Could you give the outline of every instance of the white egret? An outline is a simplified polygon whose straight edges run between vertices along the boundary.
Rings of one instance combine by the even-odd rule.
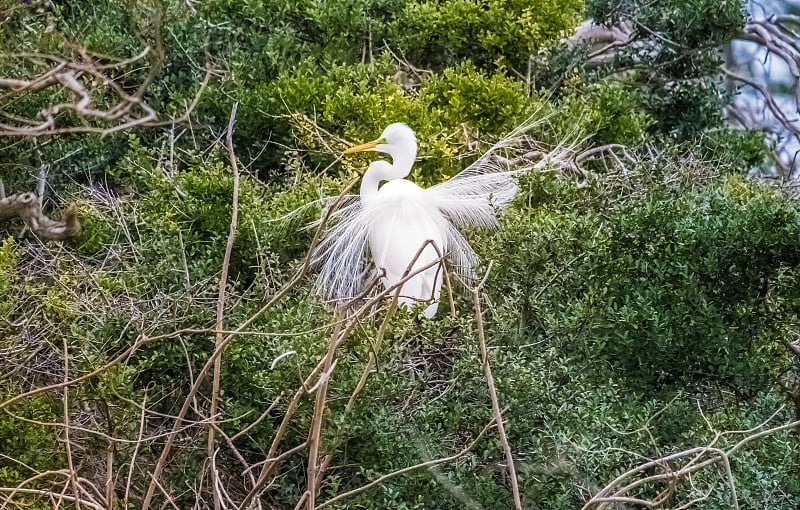
[[[410,307],[415,301],[433,301],[423,312],[424,316],[430,318],[436,313],[443,276],[443,268],[436,262],[447,249],[446,221],[439,210],[430,200],[426,200],[425,190],[406,179],[416,158],[417,144],[414,132],[406,124],[396,123],[387,127],[378,140],[347,149],[344,154],[366,151],[386,152],[393,159],[391,164],[386,161],[374,161],[363,176],[360,191],[362,207],[373,221],[368,233],[368,242],[375,266],[382,272],[382,281],[386,288],[394,286],[403,279],[404,274],[414,274],[400,288],[398,302]]]
[[[347,149],[345,154],[367,151],[387,153],[393,162],[381,160],[371,163],[362,179],[359,197],[351,197],[343,207],[331,213],[329,220],[331,224],[315,251],[315,258],[322,266],[317,282],[318,291],[330,301],[345,301],[353,298],[361,291],[364,269],[363,259],[368,245],[375,266],[382,274],[382,282],[388,288],[394,286],[406,275],[420,271],[400,286],[399,302],[409,307],[418,302],[429,302],[422,315],[429,318],[436,314],[443,276],[439,253],[446,256],[452,266],[463,278],[472,279],[478,258],[457,228],[465,226],[491,228],[497,225],[496,212],[512,200],[517,190],[516,178],[519,173],[542,165],[548,158],[523,168],[509,169],[492,156],[499,149],[517,140],[532,124],[523,125],[493,147],[473,164],[453,178],[430,188],[422,188],[406,179],[416,158],[417,144],[414,132],[405,124],[395,123],[388,126],[377,140]]]

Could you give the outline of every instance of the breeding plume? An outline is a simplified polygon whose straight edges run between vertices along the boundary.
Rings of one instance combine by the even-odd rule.
[[[451,268],[468,281],[473,278],[478,257],[458,229],[464,227],[492,228],[497,225],[496,213],[512,200],[517,190],[516,176],[531,167],[510,169],[493,156],[497,150],[518,139],[530,124],[517,129],[457,176],[443,183],[427,188],[422,188],[406,179],[416,158],[417,144],[414,132],[404,123],[395,123],[388,126],[377,140],[347,149],[344,154],[366,151],[375,151],[388,154],[392,161],[379,160],[370,164],[362,179],[359,197],[352,197],[329,217],[330,226],[316,249],[315,258],[322,266],[316,287],[327,300],[340,302],[353,298],[362,290],[364,275],[364,256],[367,248],[386,288],[395,287],[405,276],[412,275],[400,288],[398,301],[408,307],[418,302],[428,303],[421,315],[431,318],[437,311],[443,276],[442,257],[446,257]]]

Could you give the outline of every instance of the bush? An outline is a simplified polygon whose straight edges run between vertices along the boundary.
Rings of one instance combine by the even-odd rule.
[[[639,107],[636,95],[622,86],[608,82],[600,82],[595,84],[580,86],[580,84],[575,84],[569,94],[562,99],[560,111],[552,121],[563,136],[570,134],[591,135],[592,145],[621,144],[635,147],[644,141],[647,130],[653,123],[653,118]]]
[[[562,32],[570,29],[579,21],[583,5],[578,1],[561,2],[551,1],[532,3],[525,0],[491,0],[484,2],[469,0],[413,0],[406,4],[402,15],[392,28],[394,38],[408,59],[417,66],[427,66],[437,69],[452,65],[464,59],[470,59],[480,67],[507,66],[523,74],[526,70],[529,57],[540,49],[555,42]]]
[[[719,16],[695,20],[674,1],[637,7],[642,20],[695,46],[687,55],[662,46],[665,59],[610,78],[574,73],[549,97],[532,90],[543,84],[527,63],[575,23],[582,7],[575,2],[370,0],[366,2],[115,0],[103,5],[8,1],[0,43],[9,55],[18,49],[74,55],[82,45],[123,58],[151,46],[157,71],[145,97],[166,120],[185,111],[209,62],[215,73],[190,120],[106,136],[76,135],[5,143],[2,178],[8,192],[32,190],[40,164],[53,163],[46,198],[78,201],[83,229],[80,237],[63,243],[42,241],[13,227],[0,236],[0,372],[4,398],[64,381],[65,345],[72,378],[98,372],[69,386],[70,409],[61,409],[62,388],[23,398],[0,415],[0,484],[13,488],[35,473],[57,470],[27,486],[51,490],[66,470],[63,417],[80,426],[71,436],[75,469],[87,500],[104,493],[110,452],[114,461],[113,500],[98,505],[140,508],[168,429],[178,427],[170,454],[152,507],[172,503],[182,508],[210,501],[207,415],[213,385],[208,377],[192,400],[186,394],[211,356],[218,330],[241,329],[222,352],[216,469],[232,500],[240,503],[251,486],[245,466],[264,462],[284,416],[293,409],[261,505],[277,508],[295,507],[306,482],[309,431],[318,389],[300,385],[324,354],[336,320],[333,311],[314,294],[313,272],[294,280],[313,235],[306,226],[319,216],[323,197],[335,195],[366,166],[366,159],[334,160],[346,145],[375,138],[390,122],[405,121],[418,133],[421,153],[411,178],[423,185],[438,183],[462,169],[491,143],[534,113],[549,119],[530,131],[542,148],[589,135],[593,144],[625,144],[641,162],[621,168],[613,157],[599,153],[576,174],[569,159],[521,177],[519,196],[496,234],[465,232],[485,261],[494,260],[483,297],[491,364],[526,506],[569,510],[641,460],[710,443],[718,430],[739,430],[793,420],[798,364],[783,344],[795,340],[799,311],[798,205],[776,190],[735,176],[764,155],[753,134],[714,129],[678,145],[655,131],[692,138],[713,116],[709,87],[692,96],[691,81],[713,69],[703,37],[719,43],[735,24],[733,4],[705,5]],[[337,352],[322,423],[321,456],[333,454],[317,504],[396,469],[456,453],[471,442],[492,418],[469,294],[455,287],[455,312],[424,321],[401,309],[385,322],[382,305],[357,323]],[[502,506],[511,499],[506,460],[494,428],[457,462],[405,473],[331,507],[448,509]],[[732,460],[742,507],[795,510],[800,504],[800,448],[787,431],[748,443]],[[232,140],[240,160],[239,220],[227,279],[222,324],[217,324],[219,278],[230,224],[233,181],[224,135],[232,102],[240,101]],[[711,465],[683,485],[670,482],[670,507],[707,494],[707,508],[729,508],[731,496]],[[3,103],[8,112],[32,115],[57,98],[44,93]],[[116,77],[125,90],[135,90],[149,69],[145,64]],[[0,65],[8,76],[21,77],[36,62],[6,59]],[[50,499],[18,495],[8,505],[52,506]],[[598,18],[616,16],[614,4],[593,2]],[[728,446],[740,436],[731,433],[716,439]],[[653,498],[657,488],[647,484],[639,495]],[[280,289],[292,280],[294,286],[273,303]],[[99,369],[137,345],[121,362]],[[677,111],[682,104],[699,105],[696,112]],[[184,422],[174,419],[186,401]]]
[[[406,90],[394,78],[395,66],[387,54],[373,63],[332,67],[322,75],[311,64],[286,73],[270,84],[253,88],[243,87],[237,94],[241,102],[239,121],[245,126],[237,129],[237,138],[246,146],[260,147],[266,139],[288,148],[263,155],[263,162],[274,179],[295,168],[291,166],[298,156],[308,170],[326,168],[332,160],[331,147],[323,144],[311,121],[352,141],[375,139],[391,122],[406,122],[416,131],[420,147],[420,158],[411,175],[421,183],[439,182],[442,177],[453,175],[466,165],[457,160],[472,156],[467,144],[484,132],[504,133],[510,130],[534,111],[544,106],[544,100],[527,97],[519,83],[499,72],[489,73],[478,69],[470,63],[464,63],[422,82],[418,91]],[[338,145],[333,150],[343,150],[346,146]]]
[[[603,209],[587,208],[594,192],[565,191],[540,177],[529,182],[522,199],[534,207],[516,211],[505,225],[501,243],[492,249],[504,269],[507,285],[500,295],[517,299],[519,289],[532,289],[524,300],[524,324],[541,335],[556,334],[563,348],[609,366],[636,391],[646,392],[701,387],[707,384],[723,385],[746,399],[774,383],[787,365],[785,349],[775,338],[781,335],[775,312],[787,319],[795,315],[795,270],[800,254],[791,240],[800,232],[800,215],[795,203],[772,189],[731,177],[675,196],[659,184],[640,200],[622,202]],[[556,278],[557,284],[544,285],[551,278]],[[567,210],[556,204],[571,204]]]

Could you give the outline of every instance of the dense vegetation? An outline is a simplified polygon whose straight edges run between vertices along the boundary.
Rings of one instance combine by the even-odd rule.
[[[524,508],[579,509],[617,477],[654,459],[689,451],[627,476],[617,488],[651,477],[620,495],[673,508],[693,501],[697,509],[800,507],[800,450],[795,426],[755,435],[800,419],[800,204],[782,190],[745,177],[767,156],[759,133],[732,131],[720,119],[725,97],[715,80],[719,44],[734,36],[745,21],[739,1],[664,2],[524,0],[150,1],[67,2],[0,0],[0,76],[25,82],[67,62],[97,110],[111,109],[126,95],[136,98],[127,117],[88,116],[68,106],[53,113],[53,132],[33,132],[29,122],[55,104],[78,102],[65,77],[50,87],[5,87],[0,104],[0,179],[7,194],[33,191],[45,182],[44,211],[54,217],[71,201],[78,204],[82,233],[62,243],[36,237],[17,220],[0,223],[0,498],[19,508],[141,507],[233,508],[255,495],[252,508],[293,508],[306,491],[320,379],[317,365],[326,355],[339,316],[314,293],[312,269],[303,271],[322,197],[336,195],[366,167],[366,158],[336,159],[348,143],[372,139],[390,122],[405,121],[417,132],[421,153],[410,178],[423,186],[448,179],[530,115],[540,119],[521,151],[551,151],[564,142],[578,145],[570,158],[522,176],[518,196],[495,231],[467,233],[489,273],[480,299],[485,324],[477,322],[471,292],[458,284],[432,321],[400,309],[385,322],[387,303],[381,300],[358,319],[337,351],[318,436],[320,458],[329,455],[316,506],[398,469],[468,451],[448,461],[404,473],[331,504],[329,508],[513,508],[511,473],[497,428],[482,431],[493,419],[478,339],[484,333]],[[585,16],[611,24],[628,19],[635,41],[602,66],[588,65],[589,47],[564,40]],[[221,328],[214,328],[236,184],[239,219],[227,269]],[[233,103],[238,103],[232,140],[240,176],[235,180],[225,136]],[[113,130],[141,113],[142,101],[159,117]],[[218,379],[211,368],[220,337],[226,340]],[[263,464],[271,470],[255,490]],[[220,402],[210,403],[217,378]],[[632,498],[616,508],[638,508]]]

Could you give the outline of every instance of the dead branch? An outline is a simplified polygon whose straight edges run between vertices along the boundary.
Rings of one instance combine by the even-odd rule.
[[[586,20],[575,29],[575,33],[564,41],[570,46],[576,46],[580,44],[588,44],[590,50],[587,63],[591,66],[595,66],[612,61],[616,58],[615,50],[633,43],[636,36],[630,21],[624,21],[617,26],[608,27],[595,24],[593,20]]]
[[[695,447],[649,461],[624,472],[599,491],[583,506],[582,510],[593,508],[601,509],[612,503],[632,503],[650,508],[661,507],[680,482],[687,481],[691,482],[694,473],[708,466],[722,464],[732,501],[732,508],[739,508],[735,480],[731,468],[730,459],[739,450],[752,441],[778,432],[800,427],[800,421],[794,421],[768,429],[762,429],[766,422],[749,430],[741,431],[715,432],[714,437],[706,446]],[[656,500],[646,500],[630,495],[632,491],[649,483],[663,483],[667,485]],[[748,434],[729,448],[724,449],[716,445],[722,437],[735,434]],[[691,504],[706,499],[711,492],[705,495],[679,507],[686,508]],[[656,474],[643,476],[649,469],[659,469]]]
[[[45,91],[51,97],[69,96],[68,100],[47,106],[31,117],[19,116],[4,105],[0,105],[0,116],[6,119],[0,123],[0,136],[42,137],[70,133],[95,133],[103,136],[137,126],[158,126],[188,122],[190,114],[194,110],[214,71],[211,65],[207,65],[205,75],[194,98],[181,115],[173,120],[159,121],[157,113],[144,99],[145,93],[160,72],[164,61],[163,50],[158,43],[154,49],[147,47],[136,56],[109,63],[100,62],[111,58],[94,56],[85,49],[79,49],[74,57],[68,58],[50,55],[27,54],[21,53],[12,56],[29,62],[37,68],[46,67],[22,79],[0,77],[0,90],[6,90],[0,99],[10,98],[14,100],[24,96]],[[128,93],[116,76],[129,74],[133,65],[141,65],[140,61],[150,54],[149,71],[133,93]],[[70,112],[80,121],[73,125],[65,125]],[[105,107],[94,106],[98,104],[109,105]]]
[[[192,401],[216,360],[222,353],[229,343],[245,331],[247,327],[279,301],[303,279],[311,267],[313,252],[320,239],[323,231],[332,212],[340,205],[351,188],[358,181],[354,178],[343,190],[323,217],[318,225],[308,251],[301,265],[291,279],[273,295],[269,301],[233,331],[229,333],[215,349],[199,373],[188,393],[178,414],[172,429],[168,435],[163,448],[153,469],[150,482],[141,506],[142,510],[148,510],[156,489],[159,488],[158,481],[165,466],[177,435],[180,429],[180,423],[186,416],[190,408]],[[266,481],[269,471],[278,462],[273,457],[282,436],[281,430],[285,431],[290,417],[293,413],[292,406],[296,406],[305,389],[301,387],[296,393],[274,439],[267,457],[271,462],[266,463],[258,479],[256,486],[251,489],[240,508],[246,508]],[[320,363],[312,374],[317,372],[322,367]]]
[[[336,364],[335,360],[336,348],[340,343],[340,327],[336,327],[330,339],[327,353],[324,359],[322,371],[316,392],[311,428],[307,442],[308,446],[307,489],[304,495],[308,510],[314,510],[319,486],[318,482],[321,478],[322,472],[319,455],[323,417],[327,402],[327,391],[331,375]],[[336,315],[338,319],[342,311],[337,306]],[[342,323],[337,320],[338,325]]]
[[[233,186],[232,213],[219,284],[215,327],[217,331],[215,335],[215,347],[218,349],[223,340],[223,335],[221,331],[224,327],[224,314],[227,279],[232,249],[237,227],[238,213],[239,183],[239,172],[233,145],[232,137],[238,103],[234,103],[231,111],[226,140],[233,174]],[[211,406],[209,413],[212,425],[216,422],[216,413],[220,390],[221,356],[217,356],[213,367]],[[213,426],[209,429],[208,442],[208,451],[209,459],[213,460],[215,449],[215,427]],[[221,506],[218,490],[213,490],[214,510],[219,510]],[[213,477],[217,472],[213,469],[211,472]],[[212,482],[212,486],[216,488],[216,483]]]
[[[73,203],[67,206],[63,212],[61,220],[52,220],[43,213],[38,197],[32,192],[11,195],[5,198],[0,198],[0,224],[17,217],[21,219],[35,235],[45,239],[56,240],[64,240],[78,235],[81,229],[77,214],[78,210],[77,205]]]
[[[239,507],[240,510],[246,509],[255,497],[259,494],[266,482],[268,477],[282,459],[291,451],[298,451],[302,448],[296,447],[276,456],[281,441],[288,427],[302,396],[311,391],[307,388],[317,388],[320,384],[321,378],[312,387],[311,383],[323,369],[326,357],[323,357],[309,375],[296,391],[285,412],[282,420],[276,432],[265,460],[260,463],[263,467],[255,485],[246,496]],[[339,347],[358,323],[357,319],[363,316],[377,304],[388,296],[393,295],[410,279],[432,267],[442,263],[439,258],[425,265],[415,269],[392,286],[381,291],[359,307],[343,320],[334,321],[335,335],[331,337],[338,339],[334,349]],[[318,479],[325,471],[331,459],[329,454],[322,462],[318,471]],[[308,253],[313,251],[314,242]],[[243,326],[247,325],[251,319],[247,320]],[[326,216],[323,220],[323,227]],[[226,338],[227,342],[231,337]]]
[[[17,402],[38,394],[52,391],[70,386],[74,386],[80,383],[107,371],[112,368],[129,359],[141,347],[147,344],[163,339],[176,337],[186,332],[185,330],[178,330],[167,334],[149,337],[143,334],[139,336],[133,344],[107,363],[88,373],[74,379],[37,388],[28,391],[14,396],[4,401],[0,402],[0,411],[4,411]]]
[[[800,87],[797,86],[800,79],[800,47],[797,43],[797,34],[791,29],[790,24],[800,25],[800,16],[785,15],[780,17],[773,15],[766,19],[748,21],[740,39],[752,41],[766,48],[768,52],[784,61],[788,68],[794,80],[792,90],[795,102],[796,112],[800,112]]]
[[[81,496],[78,487],[77,473],[74,466],[73,459],[72,445],[70,435],[70,420],[69,397],[69,387],[65,385],[63,389],[63,395],[62,400],[64,409],[63,413],[64,425],[64,445],[70,474],[69,479],[73,492],[75,498],[74,502],[77,509],[81,510]],[[63,342],[64,370],[64,382],[69,383],[69,360],[68,343],[65,336]]]
[[[498,431],[504,451],[511,484],[515,510],[523,510],[516,472],[516,467],[506,433],[490,363],[483,320],[483,312],[481,304],[481,293],[492,266],[491,260],[484,277],[477,286],[471,288],[474,302],[481,359],[491,400],[494,421],[497,425]]]
[[[97,133],[104,135],[156,120],[156,111],[143,100],[145,90],[160,70],[163,57],[156,54],[148,74],[134,93],[129,95],[112,75],[144,58],[150,51],[149,47],[135,57],[111,64],[101,64],[84,49],[78,51],[78,55],[72,59],[50,56],[18,55],[35,64],[43,61],[50,67],[25,79],[0,78],[0,87],[7,90],[5,97],[17,97],[47,89],[52,96],[58,97],[66,93],[71,97],[69,101],[57,103],[40,110],[34,118],[21,117],[7,111],[0,112],[8,121],[0,123],[0,136],[18,136],[37,137],[67,133]],[[68,111],[78,116],[82,125],[76,126],[61,126],[60,120]],[[102,102],[110,101],[111,106],[104,110],[93,105]]]

